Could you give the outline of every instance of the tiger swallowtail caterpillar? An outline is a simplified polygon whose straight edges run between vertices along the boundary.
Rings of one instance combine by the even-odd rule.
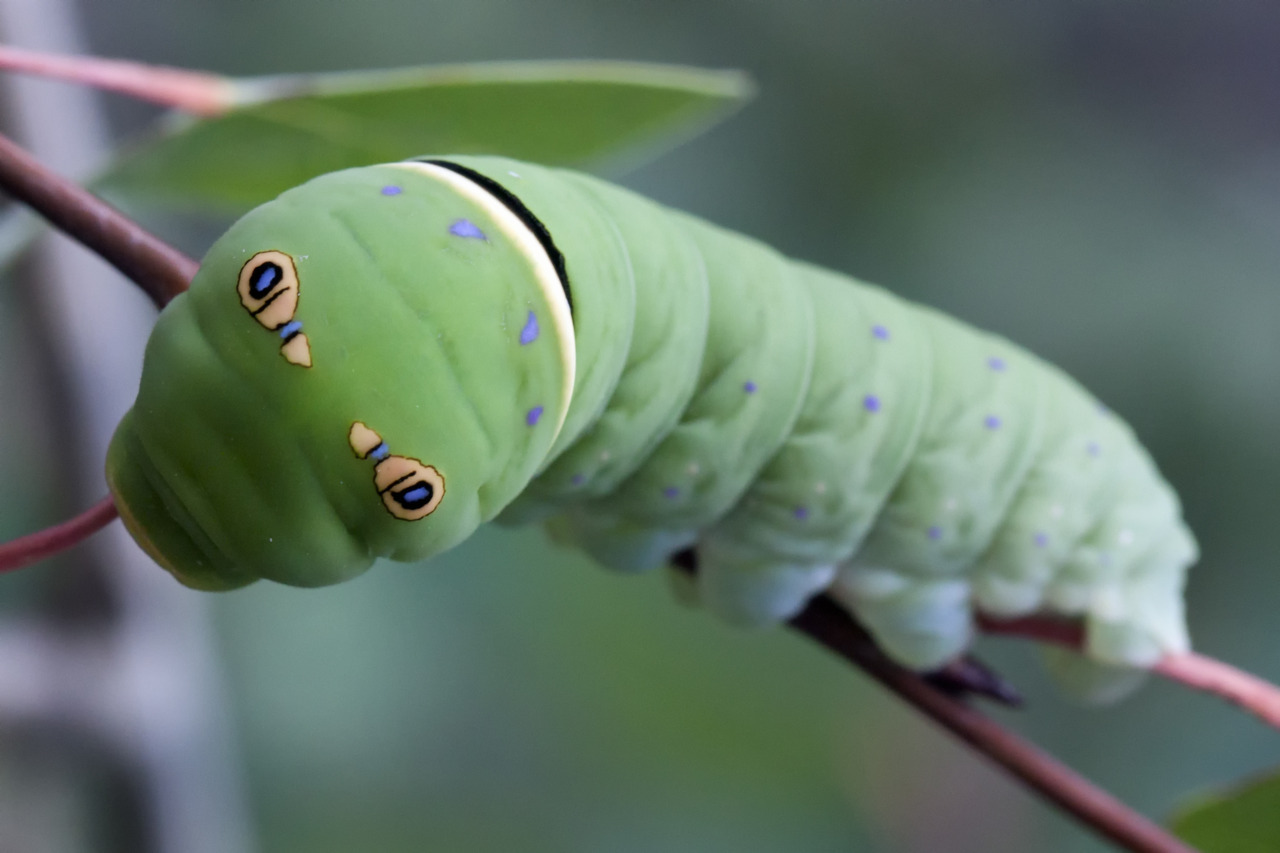
[[[130,533],[154,559],[188,587],[224,591],[263,578],[301,587],[332,584],[363,573],[377,557],[416,562],[463,542],[481,523],[542,521],[609,567],[633,572],[661,566],[677,551],[696,549],[698,599],[734,623],[757,624],[786,620],[822,591],[853,611],[894,659],[917,669],[935,668],[968,647],[977,612],[1003,618],[1043,612],[1083,618],[1086,656],[1097,664],[1144,667],[1188,646],[1180,590],[1197,550],[1174,496],[1126,425],[1064,374],[1009,342],[840,274],[785,258],[768,247],[587,176],[493,157],[457,157],[363,167],[321,176],[248,213],[212,246],[191,286],[162,312],[148,344],[138,399],[114,435],[106,466],[112,493]]]

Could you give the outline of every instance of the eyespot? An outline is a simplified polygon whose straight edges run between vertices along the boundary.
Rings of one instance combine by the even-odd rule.
[[[387,510],[396,517],[405,520],[417,520],[434,512],[443,498],[445,491],[444,479],[436,469],[417,460],[401,456],[388,456],[375,466],[375,483]]]
[[[260,324],[269,329],[279,329],[293,319],[298,307],[300,285],[293,259],[283,252],[271,250],[257,253],[243,265],[238,278],[237,289],[241,303]]]

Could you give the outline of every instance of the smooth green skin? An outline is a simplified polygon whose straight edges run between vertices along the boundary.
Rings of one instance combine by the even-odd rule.
[[[1070,683],[1101,696],[1132,680],[1130,670],[1187,647],[1180,591],[1196,545],[1181,522],[1176,498],[1125,425],[1064,374],[1006,341],[837,274],[785,259],[767,247],[584,176],[499,158],[450,158],[503,184],[545,224],[565,258],[572,288],[577,379],[562,432],[523,426],[522,413],[565,389],[546,322],[537,348],[514,345],[526,308],[548,309],[527,272],[530,262],[500,239],[469,243],[445,234],[455,217],[482,218],[450,193],[386,178],[388,167],[352,170],[314,181],[250,215],[212,250],[190,295],[165,312],[150,346],[139,403],[116,437],[108,467],[130,529],[185,582],[215,589],[263,576],[303,586],[334,582],[361,571],[375,554],[414,560],[450,547],[501,510],[503,522],[548,519],[553,535],[584,547],[608,567],[634,571],[657,567],[680,548],[697,547],[699,600],[735,623],[782,621],[824,589],[858,615],[892,657],[919,669],[936,667],[966,648],[977,610],[1006,617],[1045,611],[1084,618],[1088,659],[1055,666]],[[299,317],[312,341],[316,367],[303,371],[278,357],[278,342],[239,307],[233,285],[243,258],[265,247],[307,255]],[[392,520],[368,486],[370,463],[356,459],[344,441],[352,419],[378,430],[394,452],[437,466],[449,484],[441,509],[420,523]],[[405,197],[380,198],[375,191],[387,182],[405,183]]]
[[[503,238],[484,212],[440,184],[401,168],[382,166],[335,173],[313,181],[248,214],[211,248],[190,290],[165,308],[148,344],[138,401],[117,430],[108,456],[107,477],[128,528],[149,552],[186,584],[207,589],[232,588],[262,577],[305,587],[332,583],[358,575],[379,555],[409,561],[439,553],[463,540],[521,491],[554,440],[555,418],[549,414],[529,428],[525,414],[537,404],[552,413],[566,386],[545,298],[534,282],[527,259]],[[241,267],[253,254],[273,248],[295,257],[301,286],[297,315],[310,342],[314,367],[300,368],[281,357],[279,336],[259,325],[241,305],[235,288]],[[357,420],[380,433],[392,452],[435,466],[446,479],[446,494],[435,513],[420,521],[403,521],[386,512],[373,484],[373,461],[358,458],[348,443],[348,429]],[[465,239],[449,234],[450,225],[467,218],[493,239]],[[540,337],[526,347],[518,339],[530,309],[542,319]],[[381,195],[387,184],[404,188],[400,196]]]

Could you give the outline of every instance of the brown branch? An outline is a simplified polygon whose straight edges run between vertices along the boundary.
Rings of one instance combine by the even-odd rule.
[[[931,685],[923,676],[892,661],[882,652],[868,632],[842,607],[826,596],[815,597],[788,625],[859,668],[922,713],[965,742],[1046,799],[1104,837],[1135,853],[1195,853],[1194,849],[1042,751],[953,696]],[[676,555],[671,562],[678,569],[691,573],[696,572],[696,558],[690,550]]]
[[[109,495],[80,515],[54,526],[0,545],[0,572],[13,571],[65,550],[79,543],[102,528],[117,517],[117,510]]]
[[[38,75],[86,85],[123,94],[201,116],[221,115],[234,105],[234,84],[225,78],[214,74],[120,60],[54,54],[0,45],[0,69]]]
[[[32,207],[51,223],[98,254],[146,291],[156,305],[161,307],[185,289],[198,268],[198,263],[171,247],[89,192],[45,167],[7,137],[0,135],[0,188]]]
[[[1154,673],[1188,687],[1218,696],[1253,714],[1272,727],[1280,729],[1280,687],[1223,662],[1197,653],[1169,654],[1150,669]],[[986,633],[1020,637],[1059,645],[1075,650],[1082,648],[1084,633],[1079,621],[1047,616],[1034,616],[1010,620],[997,620],[990,617],[979,617],[979,626]]]
[[[810,605],[790,622],[791,626],[858,667],[900,697],[1044,797],[1097,832],[1127,850],[1144,853],[1194,853],[1193,849],[1153,822],[1129,808],[1069,768],[969,706],[933,688],[917,674],[889,660],[866,631],[851,618],[843,608],[824,596],[813,600]]]

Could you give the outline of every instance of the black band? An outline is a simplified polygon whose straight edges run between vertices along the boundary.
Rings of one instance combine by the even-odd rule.
[[[485,190],[501,202],[529,228],[547,253],[552,263],[562,287],[571,312],[573,307],[571,291],[563,255],[556,246],[548,229],[523,203],[519,198],[502,185],[491,178],[459,164],[442,160],[425,160],[420,161],[441,167],[465,177]]]

